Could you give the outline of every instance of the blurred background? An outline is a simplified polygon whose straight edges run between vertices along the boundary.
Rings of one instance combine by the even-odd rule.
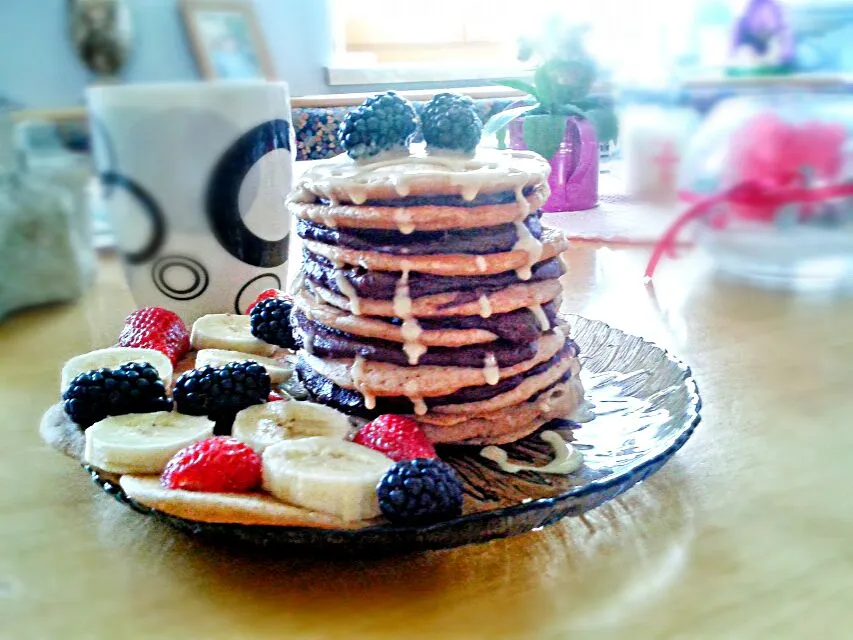
[[[823,112],[840,114],[853,88],[853,0],[632,0],[489,2],[469,0],[175,0],[1,0],[0,5],[0,243],[10,249],[0,267],[13,274],[32,261],[32,237],[50,247],[54,270],[77,274],[72,287],[64,281],[36,296],[28,283],[6,300],[0,290],[0,314],[21,306],[79,294],[91,279],[94,260],[87,252],[113,245],[107,213],[90,195],[95,181],[91,155],[91,129],[83,96],[87,86],[262,79],[287,81],[291,90],[297,161],[320,160],[340,153],[335,130],[347,112],[368,94],[393,88],[405,91],[419,109],[435,92],[453,87],[472,95],[483,122],[514,106],[535,104],[543,66],[564,98],[529,115],[582,119],[594,124],[594,133],[561,125],[561,140],[532,139],[507,127],[484,139],[484,144],[531,148],[551,157],[572,193],[552,203],[551,211],[596,211],[590,215],[574,217],[567,229],[584,237],[654,242],[676,218],[679,191],[708,194],[721,187],[713,168],[693,167],[685,179],[691,141],[716,106],[735,97],[775,101],[780,96],[831,96],[834,102]],[[580,147],[598,145],[597,164],[580,176]],[[731,133],[748,109],[742,109],[716,130]],[[811,103],[796,103],[785,118],[813,112]],[[705,147],[701,157],[715,154]]]
[[[572,21],[591,25],[589,49],[607,71],[607,80],[638,86],[658,86],[693,80],[722,71],[728,58],[731,29],[747,3],[743,0],[599,0],[593,3],[540,0],[513,2],[465,0],[422,2],[375,0],[236,0],[225,2],[165,0],[4,0],[0,5],[0,88],[6,101],[22,108],[62,108],[82,104],[84,87],[98,78],[82,60],[74,39],[86,39],[84,24],[101,21],[100,10],[117,23],[113,31],[122,52],[105,72],[123,82],[190,81],[205,76],[194,41],[214,53],[230,46],[261,53],[268,60],[270,73],[289,82],[294,96],[371,90],[389,81],[399,88],[485,84],[484,80],[506,76],[515,64],[517,38],[557,12]],[[797,38],[795,64],[796,72],[844,73],[853,70],[853,53],[843,46],[853,31],[853,3],[840,0],[781,0]],[[217,75],[251,75],[250,68],[220,68]]]

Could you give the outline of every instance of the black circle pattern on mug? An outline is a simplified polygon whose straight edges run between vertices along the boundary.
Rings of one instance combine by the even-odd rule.
[[[241,299],[248,289],[252,285],[263,279],[269,279],[272,281],[269,287],[264,287],[264,289],[272,288],[281,289],[282,285],[280,277],[274,273],[264,273],[252,278],[243,285],[238,292],[235,298],[234,305],[235,313],[239,314],[243,314],[248,306],[254,299],[246,301],[243,305]]]
[[[112,187],[118,187],[128,192],[142,207],[152,222],[152,233],[143,247],[137,251],[123,253],[127,262],[132,265],[144,263],[153,258],[161,248],[164,243],[166,235],[166,224],[164,214],[152,196],[142,187],[129,178],[113,171],[100,173],[99,178],[106,195],[112,192]]]
[[[164,295],[175,300],[186,301],[200,297],[205,291],[209,285],[209,275],[205,267],[195,259],[184,256],[165,256],[160,258],[152,265],[151,274],[152,280],[159,291]],[[186,269],[192,274],[192,283],[188,287],[178,288],[168,283],[167,278],[168,271],[176,269]]]
[[[252,167],[265,155],[277,149],[285,149],[292,152],[290,144],[290,125],[286,120],[278,119],[260,124],[239,137],[218,160],[210,176],[206,194],[206,210],[214,235],[220,244],[230,254],[244,263],[263,268],[272,268],[282,265],[288,258],[288,235],[276,240],[266,240],[253,233],[243,221],[239,208],[238,200],[242,183]]]

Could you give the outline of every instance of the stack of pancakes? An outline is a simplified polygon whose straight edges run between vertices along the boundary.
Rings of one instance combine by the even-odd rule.
[[[287,202],[303,245],[303,265],[295,287],[294,334],[302,347],[297,372],[312,398],[348,413],[369,418],[383,413],[412,414],[433,441],[475,444],[512,442],[530,433],[549,420],[569,414],[582,400],[577,345],[568,337],[568,328],[558,317],[563,269],[559,255],[567,246],[563,235],[540,225],[539,208],[548,197],[549,164],[536,154],[520,151],[481,151],[473,158],[416,154],[362,165],[342,156],[318,163],[304,175]]]

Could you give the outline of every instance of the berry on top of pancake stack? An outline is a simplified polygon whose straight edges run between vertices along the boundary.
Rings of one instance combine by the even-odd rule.
[[[477,149],[482,126],[469,97],[440,93],[427,104],[419,121],[409,101],[391,92],[371,98],[347,116],[338,135],[347,154],[320,162],[306,172],[287,201],[303,244],[304,263],[293,300],[293,337],[300,350],[297,374],[313,399],[353,415],[372,418],[381,414],[411,415],[433,443],[508,443],[531,433],[550,420],[567,415],[583,400],[577,347],[557,313],[562,289],[558,278],[565,272],[559,255],[568,246],[562,233],[541,227],[539,209],[548,197],[549,163],[533,152]],[[409,143],[420,123],[426,149],[410,149]]]

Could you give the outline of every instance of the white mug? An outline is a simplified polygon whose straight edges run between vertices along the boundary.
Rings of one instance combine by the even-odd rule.
[[[176,312],[188,323],[207,313],[242,313],[261,290],[286,285],[290,224],[284,201],[291,187],[296,149],[286,82],[226,82],[92,87],[87,94],[96,169],[101,183],[96,197],[107,210],[135,302],[140,306],[163,306]]]

